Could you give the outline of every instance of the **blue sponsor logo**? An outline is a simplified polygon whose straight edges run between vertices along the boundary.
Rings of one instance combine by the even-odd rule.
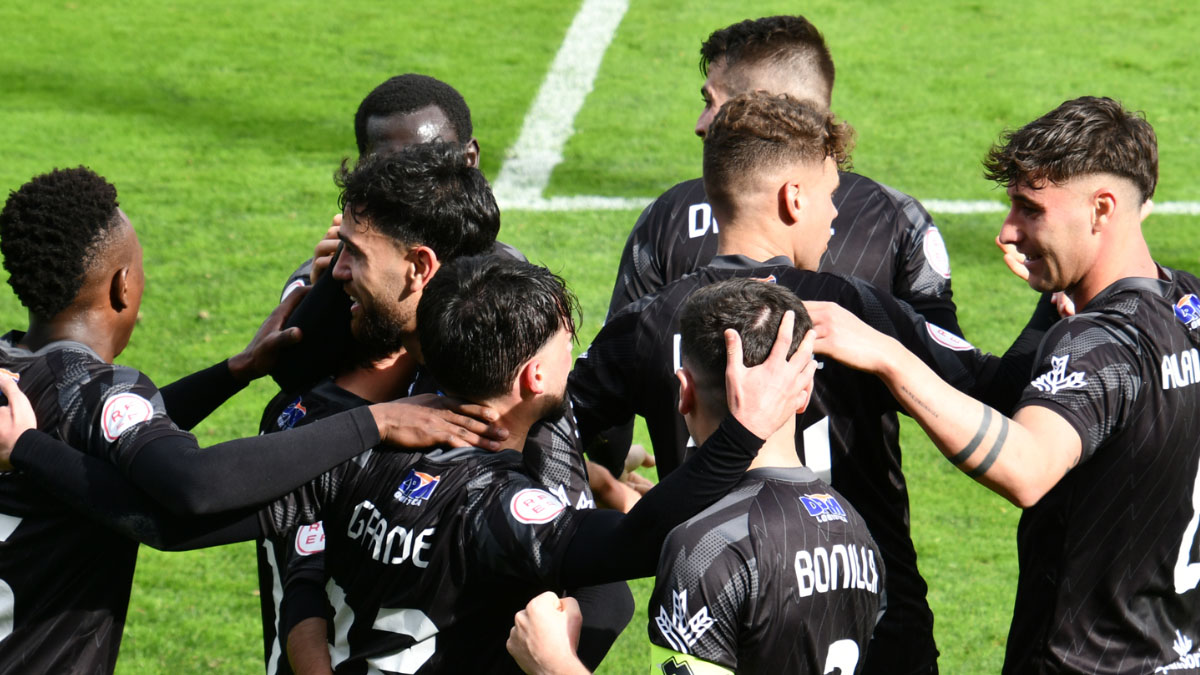
[[[809,514],[821,522],[826,522],[834,520],[847,521],[847,516],[846,512],[834,496],[827,493],[811,494],[800,497],[801,502]]]
[[[1188,294],[1181,298],[1175,305],[1174,311],[1177,318],[1190,329],[1200,328],[1200,301],[1195,294]]]
[[[276,423],[279,430],[285,430],[293,428],[296,424],[306,416],[307,412],[301,397],[298,397],[288,405],[279,416]]]
[[[435,476],[413,469],[400,484],[393,497],[401,503],[412,506],[418,506],[431,498],[440,480],[440,476]]]

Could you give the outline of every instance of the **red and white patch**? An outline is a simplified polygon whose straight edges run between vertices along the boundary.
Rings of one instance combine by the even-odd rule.
[[[512,514],[518,521],[529,524],[540,524],[552,521],[567,508],[560,501],[551,494],[543,490],[535,489],[523,489],[514,496],[510,506]]]
[[[928,332],[935,342],[949,349],[956,351],[968,351],[974,349],[973,345],[968,342],[964,339],[943,328],[931,323],[926,323]]]
[[[126,392],[110,397],[106,402],[103,409],[101,420],[101,429],[104,437],[110,442],[114,442],[127,430],[137,424],[150,420],[154,413],[151,403],[146,399],[136,394]]]
[[[303,278],[296,279],[286,286],[282,293],[280,300],[281,303],[293,292],[308,285]]]
[[[295,550],[298,555],[306,556],[323,552],[325,549],[325,535],[322,522],[319,521],[312,524],[303,526],[298,529],[295,541]]]
[[[946,279],[951,279],[951,271],[948,253],[944,241],[936,227],[931,226],[924,237],[923,244],[924,254],[931,268]]]

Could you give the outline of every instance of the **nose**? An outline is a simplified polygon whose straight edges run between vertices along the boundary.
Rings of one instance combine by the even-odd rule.
[[[342,251],[338,256],[332,271],[333,278],[339,281],[346,281],[350,280],[352,276],[350,270],[349,261],[348,263],[346,252]]]
[[[697,120],[694,130],[695,135],[702,139],[705,137],[706,132],[712,121],[714,114],[711,107],[707,107],[701,114]]]
[[[1017,244],[1020,239],[1020,232],[1015,221],[1016,220],[1015,207],[1011,207],[1003,222],[998,238],[999,243],[1004,244]]]

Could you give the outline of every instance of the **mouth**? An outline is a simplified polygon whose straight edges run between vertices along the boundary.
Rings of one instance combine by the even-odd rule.
[[[361,303],[358,299],[349,289],[345,289],[346,294],[351,302],[350,311],[352,314],[356,313],[361,310]]]

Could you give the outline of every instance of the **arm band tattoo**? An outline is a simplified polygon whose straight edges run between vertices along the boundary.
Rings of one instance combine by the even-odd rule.
[[[959,465],[968,459],[980,445],[988,429],[992,415],[992,410],[990,406],[985,406],[983,418],[979,428],[976,434],[966,447],[958,453],[948,458],[951,463],[955,465]]]
[[[1009,426],[1008,419],[1004,416],[1000,416],[1000,430],[998,436],[989,452],[982,462],[975,468],[967,472],[967,475],[973,478],[977,478],[987,472],[994,463],[1002,450],[1007,434]]]

